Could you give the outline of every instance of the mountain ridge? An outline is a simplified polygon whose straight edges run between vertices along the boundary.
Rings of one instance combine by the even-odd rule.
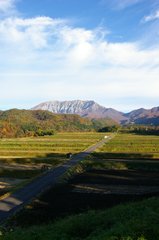
[[[50,111],[54,113],[67,114],[77,114],[83,117],[93,118],[97,119],[104,118],[110,118],[118,122],[119,122],[126,119],[123,115],[123,113],[116,110],[112,108],[107,108],[100,105],[94,101],[92,100],[82,101],[84,100],[74,100],[70,101],[50,101],[42,103],[32,108],[32,110],[46,110]]]
[[[88,117],[86,118],[96,119],[109,118],[118,123],[123,124],[135,123],[138,124],[159,124],[159,107],[153,107],[152,109],[148,109],[142,108],[131,111],[127,113],[124,113],[112,108],[107,108],[103,106],[100,105],[93,100],[77,100],[65,101],[61,101],[55,100],[57,101],[49,101],[41,103],[32,108],[32,110],[47,110],[53,113],[64,114],[77,114],[81,116],[82,117]]]

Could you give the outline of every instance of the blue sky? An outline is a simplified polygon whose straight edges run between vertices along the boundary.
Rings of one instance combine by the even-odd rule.
[[[142,107],[149,108],[155,106],[159,106],[159,37],[159,0],[0,0],[0,84],[1,88],[0,101],[0,109],[3,110],[11,108],[23,108],[28,109],[41,102],[51,100],[72,100],[76,99],[87,100],[94,100],[106,107],[111,107],[125,112]]]

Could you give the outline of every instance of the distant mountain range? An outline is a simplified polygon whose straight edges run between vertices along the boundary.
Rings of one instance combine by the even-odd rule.
[[[159,125],[159,107],[155,107],[151,109],[146,109],[142,108],[132,111],[128,113],[124,113],[116,110],[112,108],[107,108],[103,106],[100,105],[94,101],[88,101],[75,100],[71,101],[50,101],[42,103],[32,108],[32,110],[47,110],[53,113],[64,114],[77,114],[83,117],[85,117],[93,119],[98,119],[107,118],[111,119],[116,122],[122,124],[134,123],[135,124],[146,124]]]

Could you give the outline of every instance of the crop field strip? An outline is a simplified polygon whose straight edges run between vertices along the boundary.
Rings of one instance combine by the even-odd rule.
[[[142,135],[128,134],[118,134],[118,135],[106,144],[101,148],[97,150],[97,152],[106,153],[109,155],[109,154],[113,156],[113,154],[125,154],[125,157],[127,157],[127,154],[141,154],[141,158],[142,156],[142,155],[146,154],[150,155],[151,158],[159,158],[159,136]]]
[[[0,159],[4,160],[5,159],[33,157],[40,157],[47,158],[49,157],[54,158],[53,154],[65,154],[69,152],[76,153],[82,151],[91,145],[95,143],[103,137],[103,134],[97,133],[61,133],[55,135],[51,137],[26,138],[12,139],[1,139],[0,144]]]
[[[100,133],[60,133],[53,136],[47,137],[31,137],[25,138],[3,139],[0,140],[0,172],[1,186],[10,179],[14,179],[19,181],[21,183],[0,190],[0,197],[7,192],[14,191],[19,185],[21,186],[30,179],[30,180],[40,174],[41,174],[41,168],[44,164],[53,167],[59,166],[68,160],[66,157],[66,153],[71,152],[74,154],[82,151],[94,144],[98,141],[103,138],[104,135]]]
[[[94,169],[116,169],[120,170],[124,169],[141,170],[155,171],[159,171],[159,136],[149,135],[122,134],[118,133],[115,137],[108,142],[101,148],[98,149],[87,158],[85,162],[85,168]]]

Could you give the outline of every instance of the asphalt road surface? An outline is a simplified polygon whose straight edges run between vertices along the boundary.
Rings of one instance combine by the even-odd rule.
[[[108,137],[103,139],[94,145],[90,147],[84,151],[74,156],[66,163],[58,167],[48,171],[31,182],[21,189],[0,201],[0,223],[2,223],[21,209],[37,196],[48,189],[56,184],[63,175],[64,174],[68,171],[68,169],[74,166],[80,161],[82,160],[88,155],[103,145],[103,144],[111,139],[111,137]]]

